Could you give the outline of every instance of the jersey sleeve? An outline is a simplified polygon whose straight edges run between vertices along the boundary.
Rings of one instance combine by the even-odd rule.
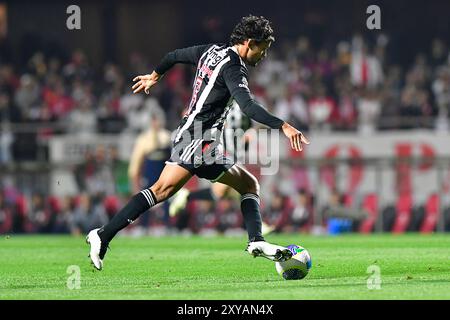
[[[232,64],[225,67],[223,71],[223,79],[231,95],[241,108],[242,112],[250,118],[271,128],[278,129],[283,125],[284,121],[276,117],[265,109],[262,105],[255,101],[252,96],[248,87],[248,76],[245,68],[239,64]]]
[[[166,54],[163,58],[159,64],[155,69],[158,74],[162,75],[168,71],[174,65],[178,63],[196,65],[201,56],[208,48],[212,46],[212,44],[205,45],[194,46],[186,48],[177,49]]]

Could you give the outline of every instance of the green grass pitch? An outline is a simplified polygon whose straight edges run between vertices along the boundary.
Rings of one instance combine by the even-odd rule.
[[[297,281],[286,281],[276,273],[274,263],[264,258],[253,258],[244,251],[247,240],[243,237],[187,237],[179,236],[155,238],[150,237],[134,238],[119,236],[111,244],[112,250],[107,253],[103,272],[94,271],[89,263],[87,246],[83,237],[61,236],[0,236],[0,300],[5,299],[155,299],[258,300],[351,299],[450,299],[450,235],[375,235],[315,236],[298,234],[282,235],[268,235],[267,240],[281,245],[298,244],[308,249],[312,257],[312,269],[305,279]],[[380,267],[381,289],[368,290],[367,281],[371,275],[367,271],[371,264]],[[80,272],[79,290],[73,280],[76,273],[71,273],[69,266],[78,266]]]

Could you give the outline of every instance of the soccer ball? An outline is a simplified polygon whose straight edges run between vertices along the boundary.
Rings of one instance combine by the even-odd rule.
[[[276,262],[275,265],[277,272],[286,280],[296,280],[303,279],[308,273],[312,265],[311,258],[309,252],[304,248],[300,246],[296,245],[290,245],[286,247],[293,253],[292,258],[286,261],[282,262]]]

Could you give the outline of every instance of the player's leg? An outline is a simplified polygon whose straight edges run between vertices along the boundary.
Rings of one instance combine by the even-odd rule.
[[[86,240],[91,246],[90,257],[95,267],[100,270],[102,267],[102,260],[106,252],[108,244],[118,232],[133,222],[143,213],[158,203],[163,202],[179,190],[192,176],[190,172],[184,168],[176,164],[174,165],[166,165],[156,183],[148,189],[145,189],[135,195],[119,213],[114,216],[108,224],[98,229],[92,230],[88,235]]]
[[[247,251],[255,256],[262,256],[272,260],[283,261],[292,257],[292,253],[287,248],[271,244],[265,241],[262,232],[262,220],[260,212],[259,184],[256,178],[241,165],[234,165],[220,177],[217,181],[233,188],[241,195],[241,210],[244,218],[244,222],[248,233],[249,241]]]
[[[212,188],[213,192],[217,199],[224,198],[226,197],[235,201],[239,202],[240,200],[240,194],[235,190],[229,186],[222,183],[217,182],[212,185]],[[261,232],[262,236],[268,235],[269,234],[274,231],[275,228],[273,226],[269,225],[262,220],[261,221]]]
[[[219,199],[227,197],[228,198],[238,202],[240,201],[240,196],[238,192],[229,186],[225,184],[217,182],[212,185],[212,190],[216,199]],[[262,236],[268,235],[269,234],[275,230],[274,226],[269,225],[262,220],[261,223],[261,230]],[[245,168],[242,164],[241,166]]]
[[[194,191],[190,191],[185,188],[180,189],[174,196],[170,201],[169,214],[173,217],[177,215],[185,208],[188,202],[196,200],[215,201],[224,197],[227,195],[231,188],[224,184],[219,183],[215,183],[207,187]]]

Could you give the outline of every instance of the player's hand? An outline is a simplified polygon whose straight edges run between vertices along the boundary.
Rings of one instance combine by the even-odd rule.
[[[148,94],[151,87],[155,85],[159,80],[162,76],[158,74],[154,71],[153,70],[152,74],[143,75],[135,77],[132,81],[137,81],[132,87],[133,93],[140,93],[143,89],[145,93]]]
[[[309,140],[303,135],[304,134],[287,123],[285,122],[282,127],[283,132],[290,141],[291,145],[292,148],[297,151],[302,151],[303,147],[303,143],[308,145],[309,144],[310,144]]]

